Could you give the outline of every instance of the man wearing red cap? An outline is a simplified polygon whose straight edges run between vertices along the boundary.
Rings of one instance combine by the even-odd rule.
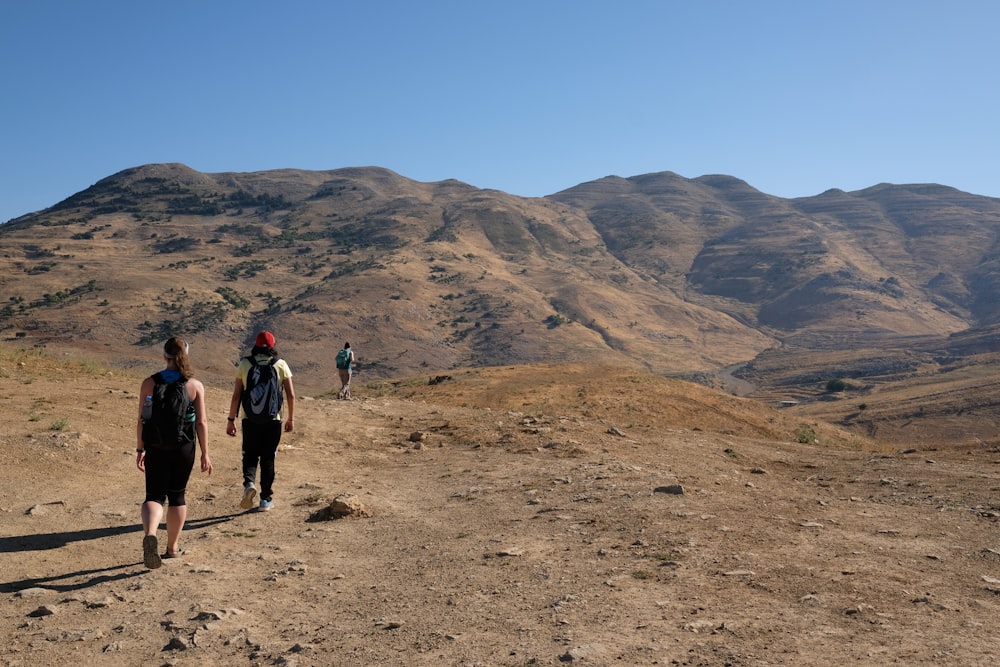
[[[260,467],[260,492],[259,511],[269,511],[273,505],[273,484],[275,477],[275,457],[282,433],[281,405],[287,406],[287,418],[284,423],[284,432],[294,431],[295,397],[291,370],[275,349],[275,338],[270,331],[261,331],[256,337],[254,346],[249,356],[242,358],[237,369],[227,426],[227,434],[235,438],[237,430],[235,422],[241,407],[244,407],[242,458],[244,490],[240,505],[244,509],[252,509],[257,491],[255,484],[258,466]],[[272,372],[276,376],[277,384],[274,414],[261,418],[251,414],[244,395],[250,376],[264,378],[268,377]]]

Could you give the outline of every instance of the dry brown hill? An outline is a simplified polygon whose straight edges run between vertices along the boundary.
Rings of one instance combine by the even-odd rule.
[[[992,265],[1000,219],[1000,202],[939,186],[880,186],[852,193],[830,191],[816,197],[788,200],[769,196],[730,176],[707,176],[691,180],[668,172],[624,179],[612,177],[574,187],[552,198],[584,209],[611,249],[626,265],[671,285],[689,300],[727,312],[786,342],[804,335],[850,335],[888,332],[896,335],[943,334],[995,321],[994,309],[980,298],[993,293]]]
[[[998,292],[994,274],[1000,202],[935,185],[879,186],[851,193],[833,190],[816,197],[788,200],[769,196],[730,176],[681,177],[668,172],[592,181],[545,198],[525,199],[452,181],[422,184],[381,168],[205,174],[174,163],[138,167],[110,176],[46,210],[0,225],[0,330],[12,344],[92,357],[124,370],[143,363],[164,338],[177,332],[190,339],[201,356],[205,377],[227,382],[234,362],[262,327],[274,331],[302,386],[319,392],[331,387],[333,351],[348,339],[359,353],[361,379],[388,379],[470,368],[545,363],[590,363],[690,378],[768,401],[828,399],[822,387],[833,377],[851,377],[870,390],[876,383],[910,383],[919,373],[923,394],[933,393],[933,377],[959,363],[989,372]],[[906,406],[883,405],[860,416],[834,412],[825,416],[860,433],[885,432],[886,426],[865,421],[874,414],[910,421]],[[976,386],[942,408],[973,419],[996,413],[994,395]],[[908,372],[882,372],[900,358]],[[879,401],[907,393],[884,392]]]
[[[256,174],[201,174],[180,165],[152,165],[117,174],[42,213],[0,227],[4,288],[9,300],[0,317],[7,332],[50,345],[70,343],[97,353],[107,346],[110,360],[136,359],[171,333],[183,333],[224,362],[208,370],[221,373],[261,327],[275,331],[284,353],[299,358],[304,380],[321,385],[331,376],[331,351],[350,339],[370,377],[386,377],[431,369],[591,358],[666,371],[718,365],[749,358],[772,343],[769,338],[719,312],[687,302],[620,264],[582,213],[548,200],[518,198],[453,182],[421,184],[381,169],[349,169],[326,172],[281,171]]]

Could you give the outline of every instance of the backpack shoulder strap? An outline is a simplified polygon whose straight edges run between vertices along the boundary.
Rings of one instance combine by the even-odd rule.
[[[154,380],[154,384],[165,384],[165,380],[160,372],[158,372],[149,377]]]

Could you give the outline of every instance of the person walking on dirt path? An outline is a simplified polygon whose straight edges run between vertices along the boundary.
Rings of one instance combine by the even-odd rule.
[[[353,351],[349,342],[345,342],[344,346],[338,353],[336,359],[336,364],[340,380],[342,385],[338,395],[339,399],[351,399],[350,386],[355,360],[355,356]]]
[[[227,424],[227,435],[236,437],[236,419],[242,407],[244,415],[241,424],[243,437],[242,450],[243,493],[239,507],[250,510],[258,491],[255,483],[258,467],[260,468],[259,511],[267,511],[273,507],[273,485],[275,478],[275,458],[282,434],[282,425],[285,432],[294,431],[295,398],[291,369],[275,350],[275,338],[271,332],[262,331],[256,337],[251,353],[240,361],[237,370]],[[281,414],[282,405],[286,405],[287,417],[283,426]]]
[[[141,510],[143,530],[143,557],[145,566],[150,569],[161,567],[161,558],[175,558],[182,553],[179,540],[187,515],[185,491],[194,463],[196,439],[201,452],[200,465],[201,471],[211,475],[213,468],[208,452],[205,392],[203,383],[193,377],[188,355],[189,345],[176,335],[165,342],[162,353],[167,368],[143,380],[140,388],[139,415],[137,422],[136,468],[144,473],[146,494]],[[160,556],[156,534],[163,515],[165,502],[168,506],[166,510],[167,541],[165,553]],[[172,395],[177,398],[169,405],[160,397]],[[175,408],[174,414],[166,414],[168,408]]]

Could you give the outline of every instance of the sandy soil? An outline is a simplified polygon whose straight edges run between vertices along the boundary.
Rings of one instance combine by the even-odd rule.
[[[642,414],[663,407],[631,402],[628,417],[614,423],[589,411],[525,412],[432,402],[432,397],[401,398],[355,389],[355,401],[302,396],[295,433],[284,437],[272,512],[240,511],[239,441],[224,434],[228,387],[209,387],[212,477],[193,472],[183,556],[151,571],[142,566],[139,514],[144,479],[134,466],[134,415],[139,378],[37,358],[5,358],[0,367],[6,418],[0,426],[0,603],[0,662],[4,665],[650,665],[988,665],[1000,663],[1000,499],[1000,453],[983,450],[872,451],[739,436],[733,428],[647,427]],[[321,521],[316,516],[335,498],[346,494],[360,502],[368,513]]]

